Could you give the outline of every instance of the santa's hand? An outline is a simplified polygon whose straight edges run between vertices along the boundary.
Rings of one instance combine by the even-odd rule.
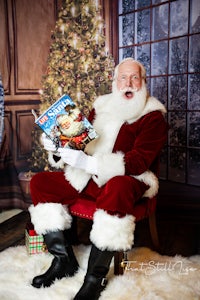
[[[58,152],[59,152],[61,157],[64,162],[73,167],[74,167],[85,170],[87,173],[92,174],[97,174],[97,163],[96,158],[95,158],[84,153],[83,151],[79,150],[75,150],[67,148],[58,148]]]
[[[56,150],[57,150],[55,145],[51,139],[44,133],[42,133],[41,137],[41,141],[43,145],[45,150],[49,151],[56,152]]]

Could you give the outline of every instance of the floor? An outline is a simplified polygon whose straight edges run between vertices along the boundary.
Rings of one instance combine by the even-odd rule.
[[[20,209],[11,209],[9,210],[3,210],[0,214],[0,224],[14,216],[20,213],[21,212],[23,211]]]
[[[5,218],[10,217],[9,218],[0,223],[0,251],[2,251],[11,246],[24,245],[25,243],[25,230],[26,224],[30,219],[29,213],[26,211],[12,211],[2,215],[1,220]]]

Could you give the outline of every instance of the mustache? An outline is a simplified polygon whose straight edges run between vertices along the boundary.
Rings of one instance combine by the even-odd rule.
[[[124,94],[128,92],[130,92],[135,93],[139,91],[139,88],[134,88],[128,87],[126,88],[118,90],[120,91],[120,93]]]

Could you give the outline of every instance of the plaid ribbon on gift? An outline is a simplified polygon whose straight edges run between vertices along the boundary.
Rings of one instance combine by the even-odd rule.
[[[40,253],[47,252],[47,249],[44,243],[44,239],[42,235],[38,235],[33,228],[34,227],[30,227],[30,224],[27,224],[27,227],[25,231],[25,243],[27,251],[30,254],[36,254]]]

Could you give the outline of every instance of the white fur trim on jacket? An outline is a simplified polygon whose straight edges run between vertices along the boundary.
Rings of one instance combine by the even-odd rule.
[[[46,234],[50,232],[68,229],[71,227],[72,217],[69,213],[67,207],[62,205],[58,203],[40,203],[36,205],[37,206],[31,205],[29,208],[30,215],[31,217],[31,221],[34,226],[35,231],[40,235]]]
[[[72,186],[78,191],[80,192],[84,189],[91,177],[91,174],[86,173],[84,170],[72,167],[68,165],[65,168],[65,179],[69,181]]]
[[[97,159],[97,175],[93,175],[93,179],[99,187],[103,186],[107,181],[116,176],[123,175],[125,174],[125,170],[124,155],[123,153],[118,152],[116,153],[106,153],[108,154],[102,153],[98,153],[93,156]]]
[[[137,176],[133,176],[133,177],[149,186],[149,189],[144,193],[143,197],[146,197],[151,198],[155,196],[158,192],[159,187],[159,183],[158,179],[154,173],[148,170],[141,174]]]
[[[62,168],[64,167],[64,163],[61,157],[60,158],[57,162],[54,160],[54,155],[58,157],[59,159],[59,156],[53,152],[51,151],[49,151],[48,154],[48,160],[51,166],[57,168],[57,169]]]
[[[105,211],[100,209],[95,212],[93,220],[93,224],[92,229],[90,233],[90,239],[93,244],[99,249],[103,251],[105,250],[112,251],[124,251],[129,250],[132,248],[134,240],[135,221],[135,217],[131,215],[127,215],[124,217],[120,218],[117,216],[110,215]]]

